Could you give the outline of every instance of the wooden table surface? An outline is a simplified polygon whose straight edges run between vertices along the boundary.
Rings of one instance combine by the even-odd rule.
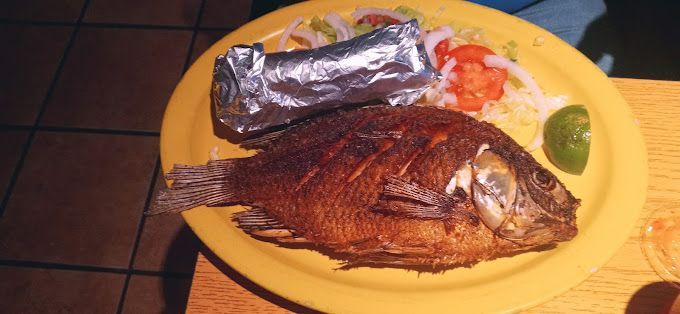
[[[640,124],[648,152],[649,180],[647,198],[642,215],[627,241],[610,261],[584,282],[552,300],[526,311],[530,313],[619,312],[630,311],[634,313],[657,313],[669,309],[674,303],[680,292],[660,279],[650,267],[641,251],[639,236],[644,219],[653,209],[680,208],[680,82],[676,82],[614,78],[612,80],[631,107]],[[267,291],[242,276],[204,248],[198,257],[187,309],[187,313],[196,313],[313,312]]]

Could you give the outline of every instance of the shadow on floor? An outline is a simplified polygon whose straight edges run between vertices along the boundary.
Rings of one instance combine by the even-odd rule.
[[[677,39],[680,38],[680,27],[677,16],[677,9],[671,1],[651,1],[643,5],[639,2],[626,0],[620,1],[606,1],[607,13],[601,16],[587,26],[583,39],[579,42],[576,48],[586,55],[589,59],[595,62],[608,55],[613,59],[613,65],[609,77],[619,77],[670,80],[680,80],[680,44]]]
[[[625,312],[630,314],[641,313],[670,313],[671,308],[676,299],[680,296],[680,290],[665,282],[656,282],[647,285],[640,289],[633,295],[629,301]]]
[[[200,250],[212,264],[236,283],[245,288],[254,294],[293,313],[322,313],[311,309],[307,308],[296,303],[290,301],[272,293],[251,281],[236,271],[225,263],[211,251],[205,247]]]
[[[168,250],[163,269],[171,271],[178,269],[194,270],[196,258],[200,246],[200,242],[196,237],[192,230],[185,224],[175,236]],[[186,274],[180,274],[176,276],[169,276],[163,277],[163,293],[162,297],[165,307],[161,313],[185,313],[189,295],[192,280],[191,271]]]
[[[191,229],[185,224],[176,235],[171,244],[168,251],[163,269],[172,273],[172,275],[163,277],[163,289],[161,298],[164,305],[162,313],[185,313],[191,288],[192,272],[177,274],[176,270],[191,270],[195,269],[195,263],[197,254],[199,250],[205,255],[208,260],[222,272],[238,284],[258,296],[291,312],[298,313],[321,313],[297,304],[272,293],[256,284],[240,274],[225,263],[211,251],[205,247],[201,247],[200,241],[196,237]]]

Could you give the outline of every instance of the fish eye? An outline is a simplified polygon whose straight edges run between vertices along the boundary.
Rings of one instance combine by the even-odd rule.
[[[533,183],[537,185],[539,187],[545,190],[552,190],[555,186],[555,181],[553,178],[547,171],[543,170],[537,170],[532,173],[532,179]]]

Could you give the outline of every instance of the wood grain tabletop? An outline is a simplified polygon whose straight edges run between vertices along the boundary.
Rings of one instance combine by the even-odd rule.
[[[641,227],[649,213],[655,209],[680,208],[680,82],[612,78],[612,80],[632,109],[639,122],[648,152],[649,182],[646,201],[642,215],[627,241],[608,262],[584,282],[556,298],[525,312],[532,313],[556,313],[595,312],[618,313],[622,312],[643,313],[656,313],[680,310],[680,304],[675,304],[680,292],[660,279],[648,264],[641,250],[639,238]],[[237,273],[205,248],[198,255],[191,291],[187,306],[187,313],[255,313],[314,312],[271,293]]]

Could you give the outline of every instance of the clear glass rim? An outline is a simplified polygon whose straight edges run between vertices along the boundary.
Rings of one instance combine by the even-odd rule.
[[[667,216],[677,215],[677,213],[670,212],[668,213],[664,212],[660,209],[653,210],[645,221],[641,231],[641,242],[640,244],[648,262],[657,274],[665,281],[680,289],[680,278],[672,272],[672,265],[663,262],[660,256],[660,250],[654,240],[652,239],[654,231],[654,222]],[[680,269],[676,271],[680,274]],[[678,218],[680,221],[680,214]]]

